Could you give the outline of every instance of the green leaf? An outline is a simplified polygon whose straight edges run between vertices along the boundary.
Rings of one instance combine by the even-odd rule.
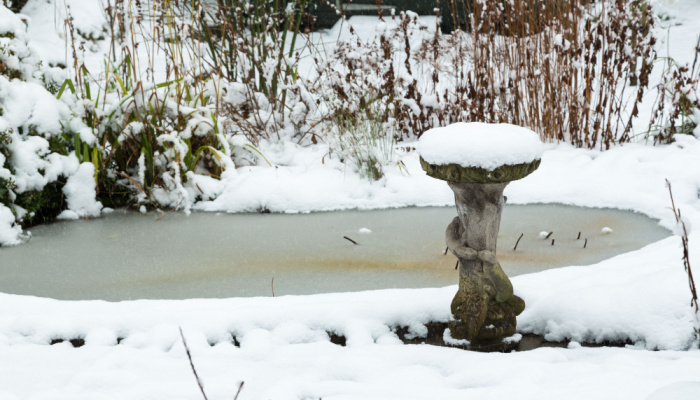
[[[59,90],[57,94],[57,99],[60,99],[66,87],[68,86],[73,94],[77,93],[76,92],[75,87],[71,79],[65,79]]]

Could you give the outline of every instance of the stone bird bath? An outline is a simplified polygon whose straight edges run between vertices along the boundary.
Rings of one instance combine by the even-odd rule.
[[[508,183],[525,177],[537,169],[541,160],[542,144],[537,134],[527,129],[507,124],[459,123],[445,127],[432,129],[422,135],[418,144],[421,165],[430,177],[446,181],[454,193],[457,215],[446,229],[446,245],[459,261],[459,287],[451,305],[453,320],[448,324],[451,338],[468,348],[480,350],[504,350],[509,346],[502,340],[516,334],[516,318],[525,308],[524,301],[513,294],[513,286],[501,267],[496,257],[497,239],[504,202],[503,192]]]

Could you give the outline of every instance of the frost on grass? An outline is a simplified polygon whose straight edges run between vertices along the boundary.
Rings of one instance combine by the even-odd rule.
[[[418,150],[422,158],[431,164],[438,165],[456,164],[466,167],[477,167],[489,170],[493,170],[504,165],[515,165],[529,163],[542,157],[543,146],[538,135],[534,132],[528,129],[509,124],[463,123],[456,123],[448,126],[429,130],[422,135],[417,146]]]

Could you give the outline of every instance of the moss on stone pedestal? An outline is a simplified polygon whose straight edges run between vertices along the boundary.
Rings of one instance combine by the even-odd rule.
[[[442,180],[457,183],[487,184],[496,183],[504,183],[524,178],[533,172],[539,167],[541,160],[537,159],[529,163],[518,164],[514,165],[503,165],[491,171],[478,167],[466,167],[456,164],[437,165],[428,163],[421,156],[420,161],[422,167],[427,173],[431,177]]]
[[[466,339],[476,344],[499,340],[514,335],[516,331],[516,317],[525,309],[525,304],[522,299],[512,294],[512,287],[510,281],[497,263],[490,269],[492,273],[460,273],[459,288],[451,304],[451,311],[455,319],[449,325],[453,338]],[[506,286],[506,291],[498,289]]]

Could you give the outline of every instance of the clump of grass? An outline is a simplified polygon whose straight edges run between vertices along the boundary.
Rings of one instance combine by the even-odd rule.
[[[373,181],[380,180],[384,175],[383,167],[393,162],[395,140],[391,131],[393,127],[391,123],[385,123],[382,119],[381,106],[368,105],[360,111],[359,119],[357,115],[335,114],[332,127],[336,131],[329,133],[330,151],[335,153],[343,161],[348,161],[355,166],[361,177]]]
[[[657,86],[658,91],[652,116],[647,134],[647,140],[651,135],[655,143],[667,143],[673,140],[673,136],[677,134],[692,134],[700,122],[695,114],[700,112],[700,97],[698,93],[700,86],[700,67],[698,63],[700,56],[700,36],[695,48],[695,56],[692,65],[680,65],[673,59],[667,56],[664,60],[664,69],[661,83]]]
[[[301,143],[314,126],[308,120],[309,113],[316,105],[299,75],[300,54],[304,51],[304,42],[299,40],[305,7],[311,3],[307,0],[284,2],[276,0],[264,0],[252,2],[241,0],[221,0],[215,7],[203,8],[204,22],[201,27],[202,38],[206,43],[210,60],[207,64],[210,71],[224,79],[222,102],[224,113],[232,122],[232,129],[244,135],[255,145],[261,140],[278,141],[295,137]]]

